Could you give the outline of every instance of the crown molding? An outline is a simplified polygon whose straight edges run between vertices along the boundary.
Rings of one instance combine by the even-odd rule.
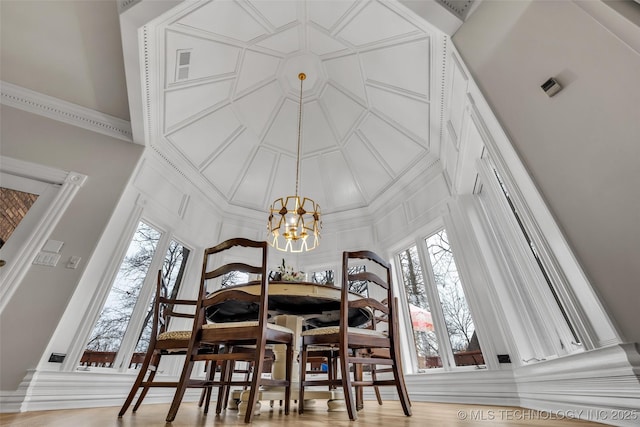
[[[0,81],[0,104],[16,108],[98,133],[129,142],[133,142],[130,122],[84,107],[15,85],[4,81]]]

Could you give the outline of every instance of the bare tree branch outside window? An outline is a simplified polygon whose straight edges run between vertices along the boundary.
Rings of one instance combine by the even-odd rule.
[[[475,327],[460,279],[446,231],[443,229],[426,239],[427,247],[429,254],[436,286],[441,304],[448,336],[454,355],[464,352],[474,351],[480,353],[470,360],[460,357],[454,357],[456,364],[480,364],[484,363],[475,334]]]
[[[113,359],[120,347],[143,284],[149,272],[148,270],[156,251],[157,244],[161,237],[161,233],[145,223],[140,222],[121,265],[107,300],[90,336],[86,350],[108,354]],[[172,241],[166,252],[162,268],[162,273],[164,286],[163,293],[172,297],[176,297],[178,293],[190,251],[176,241]],[[152,303],[150,303],[145,314],[144,325],[139,333],[135,352],[146,352],[150,338],[152,313]]]

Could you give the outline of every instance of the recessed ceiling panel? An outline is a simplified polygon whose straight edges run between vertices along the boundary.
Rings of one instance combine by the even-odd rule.
[[[429,95],[429,39],[423,39],[415,41],[390,46],[365,52],[360,55],[366,79],[425,96]],[[406,57],[415,59],[409,63],[406,62]]]
[[[384,187],[390,183],[392,178],[387,171],[384,166],[375,156],[369,147],[358,137],[355,135],[350,138],[345,147],[345,151],[350,164],[354,171],[354,175],[358,177],[358,182],[369,200],[373,196],[378,194]]]
[[[367,89],[372,108],[382,113],[409,132],[421,139],[426,145],[429,137],[429,105],[425,102],[397,93],[392,92],[374,87],[368,86]]]
[[[252,0],[249,2],[251,6],[257,10],[259,14],[265,18],[275,29],[286,25],[296,20],[297,16],[297,2],[277,0]]]
[[[257,46],[265,48],[285,54],[289,54],[301,50],[300,37],[300,27],[296,26],[282,31],[277,32],[273,35],[268,37],[256,44]]]
[[[352,172],[341,152],[336,151],[324,155],[318,158],[319,164],[320,175],[316,177],[308,177],[311,179],[322,180],[325,188],[326,205],[332,206],[336,209],[343,209],[358,206],[364,206],[366,202],[358,186],[354,180]]]
[[[246,168],[248,162],[258,143],[256,136],[246,129],[234,139],[228,143],[202,171],[203,175],[223,194],[229,197]]]
[[[339,37],[356,46],[361,46],[385,40],[407,35],[418,31],[418,28],[411,23],[377,1],[372,1],[367,4],[365,8],[350,21],[338,34]]]
[[[323,61],[329,79],[343,90],[351,93],[356,97],[365,102],[366,96],[361,71],[360,64],[356,55],[349,55],[339,58]]]
[[[178,130],[167,138],[198,168],[214,153],[235,133],[239,130],[241,124],[236,117],[230,106],[227,105]]]
[[[302,146],[301,151],[302,155],[312,154],[332,147],[337,146],[337,142],[334,134],[333,134],[325,116],[317,101],[305,103],[303,114],[303,127]],[[313,141],[312,145],[306,142]]]
[[[331,187],[327,185],[327,181],[323,178],[330,172],[322,169],[320,158],[321,157],[315,156],[310,158],[301,160],[299,190],[298,194],[302,197],[306,197],[315,201],[321,208],[321,210],[326,208],[327,204],[327,191],[331,191]]]
[[[330,31],[350,9],[354,6],[355,2],[346,0],[342,1],[338,0],[332,0],[330,1],[313,1],[307,2],[307,11],[309,20]]]
[[[234,1],[225,0],[223,1],[213,1],[195,10],[178,21],[179,24],[189,26],[222,36],[245,42],[266,34],[266,29],[261,25],[246,11]]]
[[[267,201],[266,197],[269,193],[269,179],[275,165],[276,156],[272,151],[261,148],[259,148],[256,154],[252,159],[247,168],[248,173],[240,177],[239,184],[234,195],[234,199],[240,204],[254,207],[257,209],[263,209],[272,201]]]
[[[263,53],[247,50],[244,54],[242,62],[242,66],[238,74],[235,92],[240,93],[256,88],[258,86],[276,78],[276,71],[281,62],[281,58]]]
[[[167,58],[166,76],[168,85],[179,81],[187,81],[224,75],[236,71],[238,59],[241,50],[237,47],[222,43],[171,31],[167,31],[167,44],[166,49],[168,53]],[[188,51],[188,63],[180,62],[181,54]],[[181,78],[181,70],[188,69],[187,78]]]
[[[229,97],[232,83],[230,80],[207,83],[166,91],[165,96],[165,130],[168,131],[175,125],[183,122],[192,117],[226,101]]]
[[[233,104],[234,109],[243,122],[257,135],[262,135],[266,128],[268,123],[272,118],[275,113],[275,109],[281,104],[282,92],[277,82],[274,81],[236,100]]]
[[[396,177],[406,170],[408,166],[414,162],[416,158],[425,154],[427,150],[394,127],[385,121],[374,115],[370,115],[361,126],[362,133],[366,139],[378,153],[380,158],[384,160],[392,170]]]
[[[298,104],[290,99],[285,99],[277,113],[264,139],[265,143],[271,146],[279,148],[294,156],[296,155],[297,147],[298,121]]]
[[[320,101],[328,115],[333,128],[337,133],[340,140],[344,140],[347,136],[349,132],[353,130],[365,110],[364,107],[356,102],[339,89],[331,85],[327,85]]]
[[[277,198],[295,195],[296,160],[295,155],[293,157],[288,155],[279,154],[277,163],[272,170],[274,176],[273,183],[268,201],[269,205]],[[270,177],[266,176],[264,180],[268,180]]]
[[[307,37],[308,48],[313,53],[320,56],[345,51],[348,49],[346,45],[332,37],[328,34],[313,26],[308,26]]]

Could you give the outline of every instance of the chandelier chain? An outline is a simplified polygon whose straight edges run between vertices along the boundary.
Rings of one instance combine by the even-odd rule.
[[[303,82],[306,77],[305,73],[300,73],[298,77],[299,77],[300,81],[300,93],[299,102],[298,123],[297,148],[296,171],[296,181],[295,196],[298,197],[299,183],[300,154],[302,133],[302,100],[303,86]]]

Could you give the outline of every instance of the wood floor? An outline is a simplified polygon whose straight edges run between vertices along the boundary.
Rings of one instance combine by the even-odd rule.
[[[326,412],[326,401],[317,401],[313,407],[305,407],[305,413],[299,416],[292,404],[292,413],[286,417],[279,407],[269,408],[268,402],[263,402],[261,414],[255,417],[252,426],[330,427],[455,427],[515,426],[530,427],[538,426],[551,427],[602,427],[602,424],[567,418],[560,414],[543,413],[522,408],[421,402],[412,402],[413,417],[405,417],[399,403],[395,401],[385,401],[381,407],[374,401],[365,401],[365,408],[358,413],[359,419],[355,422],[350,422],[346,412]],[[120,408],[113,407],[65,410],[28,412],[16,414],[0,414],[0,426],[39,427],[68,427],[72,426],[93,427],[121,427],[162,426],[171,427],[194,426],[239,426],[246,425],[237,416],[237,412],[229,410],[219,416],[213,411],[206,416],[195,403],[183,403],[174,423],[165,423],[165,417],[169,408],[169,404],[156,404],[142,405],[135,415],[129,410],[121,420],[116,417]]]

